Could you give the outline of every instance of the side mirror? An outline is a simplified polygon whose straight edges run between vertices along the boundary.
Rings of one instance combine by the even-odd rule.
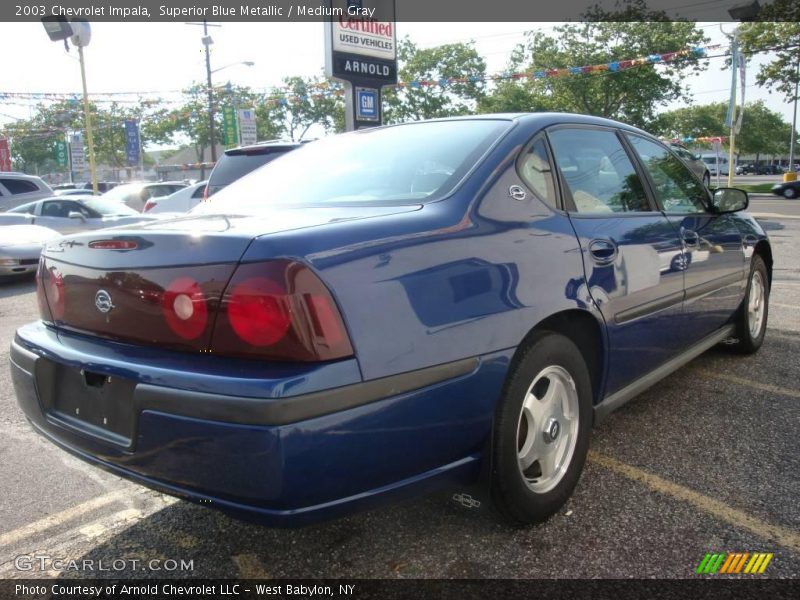
[[[82,213],[75,211],[70,211],[68,215],[68,218],[73,219],[77,219],[83,222],[85,222],[85,217]]]
[[[741,211],[747,209],[749,202],[748,194],[743,190],[735,188],[718,188],[713,192],[712,207],[716,213],[731,213]]]

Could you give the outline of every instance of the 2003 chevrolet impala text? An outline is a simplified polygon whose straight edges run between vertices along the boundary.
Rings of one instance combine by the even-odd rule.
[[[765,334],[772,265],[771,247],[760,225],[746,213],[747,193],[728,188],[711,193],[667,147],[640,130],[606,120],[563,113],[475,117],[406,124],[331,137],[299,148],[234,183],[187,217],[71,236],[50,244],[42,254],[37,287],[42,320],[18,329],[11,351],[13,378],[20,405],[37,431],[79,457],[149,486],[277,524],[300,524],[443,486],[485,485],[499,511],[516,523],[540,522],[558,510],[576,485],[586,457],[593,422],[710,347],[725,340],[743,352],[757,351]]]

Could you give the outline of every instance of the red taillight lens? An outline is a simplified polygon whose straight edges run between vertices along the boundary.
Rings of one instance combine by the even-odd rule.
[[[59,270],[53,266],[47,268],[41,260],[37,275],[37,298],[42,319],[48,321],[59,321],[63,319],[65,307],[65,293],[63,277]]]
[[[145,204],[142,212],[147,212],[157,205],[157,203],[152,200],[148,200]]]
[[[351,356],[353,352],[341,315],[330,293],[318,277],[306,266],[295,261],[277,260],[263,263],[245,264],[238,267],[225,292],[211,344],[212,353],[283,360],[313,361],[330,360]]]
[[[182,277],[173,281],[164,292],[162,299],[162,310],[168,326],[176,335],[185,340],[193,340],[199,337],[204,333],[208,320],[208,310],[206,298],[199,284],[194,280],[188,277]]]

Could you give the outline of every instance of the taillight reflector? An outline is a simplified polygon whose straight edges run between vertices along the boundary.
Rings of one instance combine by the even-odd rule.
[[[125,240],[95,240],[88,243],[88,247],[92,249],[102,249],[125,250],[135,249],[139,247],[137,241]]]

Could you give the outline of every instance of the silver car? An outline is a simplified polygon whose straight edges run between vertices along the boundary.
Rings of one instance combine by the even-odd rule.
[[[12,225],[4,227],[0,230],[0,278],[9,276],[22,275],[35,272],[37,268],[40,254],[44,244],[60,236],[58,232],[48,228],[35,225]]]
[[[157,219],[159,216],[143,215],[120,202],[92,196],[82,198],[57,196],[30,203],[0,214],[0,225],[31,224],[41,225],[65,234],[130,224]]]

